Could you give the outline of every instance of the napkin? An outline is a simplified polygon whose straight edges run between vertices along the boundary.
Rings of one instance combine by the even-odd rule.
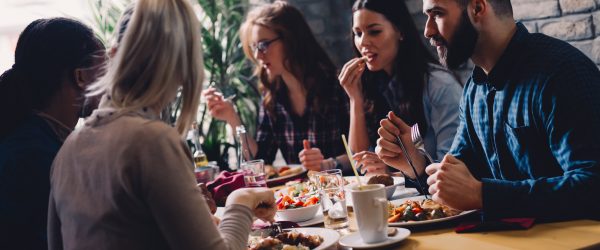
[[[506,218],[502,219],[490,221],[486,221],[466,222],[462,223],[455,228],[455,233],[483,232],[490,231],[515,230],[525,230],[530,228],[533,226],[535,219],[533,218]]]
[[[225,206],[225,203],[229,194],[235,190],[241,188],[245,186],[244,178],[241,173],[235,172],[222,171],[212,182],[208,182],[207,186],[208,190],[212,193],[213,198],[218,206]]]

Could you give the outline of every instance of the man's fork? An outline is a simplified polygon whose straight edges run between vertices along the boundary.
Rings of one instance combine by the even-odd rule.
[[[417,123],[415,123],[411,128],[411,137],[412,141],[415,146],[427,159],[430,163],[434,163],[434,161],[430,154],[425,150],[423,140],[420,134],[419,128]]]

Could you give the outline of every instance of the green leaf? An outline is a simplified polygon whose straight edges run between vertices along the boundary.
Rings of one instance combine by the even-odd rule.
[[[241,119],[249,133],[253,135],[256,129],[256,121],[260,98],[252,71],[252,65],[246,59],[241,46],[239,35],[239,29],[242,23],[246,11],[249,5],[248,0],[196,0],[200,10],[200,18],[204,65],[206,77],[204,86],[214,85],[220,89],[226,96],[235,95],[234,103]],[[203,143],[203,149],[211,161],[216,160],[220,166],[227,166],[228,149],[236,145],[229,140],[232,135],[228,134],[227,127],[224,122],[212,119],[206,109],[206,105],[202,104],[199,108],[198,124]],[[91,22],[96,35],[107,45],[112,38],[122,12],[133,0],[88,0],[92,13]],[[169,107],[170,120],[173,125],[180,113],[182,95],[178,94],[176,99]]]

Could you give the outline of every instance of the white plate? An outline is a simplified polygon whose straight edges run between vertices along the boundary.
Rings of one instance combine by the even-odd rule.
[[[296,222],[299,226],[303,227],[315,225],[319,224],[324,223],[324,217],[321,206],[319,203],[319,209],[316,214],[312,219],[305,221],[300,222]],[[276,215],[275,219],[276,221],[280,221],[282,219],[278,216]]]
[[[302,227],[310,226],[319,224],[324,223],[324,217],[321,206],[319,209],[316,214],[316,216],[309,220],[301,222],[297,222],[298,225]],[[214,215],[219,218],[222,219],[224,212],[224,207],[217,207],[217,211]],[[277,216],[275,218],[277,221],[280,220]],[[261,220],[256,220],[259,221]]]
[[[407,226],[411,226],[438,223],[451,220],[465,216],[473,213],[477,211],[475,210],[470,210],[468,211],[464,211],[456,215],[437,219],[427,220],[421,221],[399,222],[388,223],[389,226],[402,227]],[[415,196],[417,197],[413,197],[396,200],[390,201],[395,206],[403,204],[405,200],[421,201],[425,199],[425,196]]]
[[[307,172],[307,171],[302,165],[296,164],[290,164],[292,165],[287,165],[288,167],[293,168],[298,168],[296,167],[302,168],[302,171],[298,172],[299,173],[283,176],[281,176],[274,178],[267,179],[267,183],[269,183],[287,179],[290,179],[294,177],[299,176]],[[276,171],[280,170],[278,169],[285,166],[277,166],[279,167],[273,167],[277,170]]]
[[[397,228],[397,231],[395,235],[388,237],[386,241],[375,243],[364,243],[359,233],[359,232],[352,233],[343,237],[339,240],[339,244],[342,246],[356,249],[365,248],[373,248],[382,247],[396,243],[397,243],[407,238],[412,233],[408,229],[402,228]]]
[[[294,231],[310,235],[318,235],[322,237],[323,238],[323,242],[316,248],[313,250],[318,250],[327,249],[337,244],[338,241],[340,237],[339,233],[331,229],[321,228],[316,228],[306,227],[304,228],[294,228],[283,230],[286,231]]]

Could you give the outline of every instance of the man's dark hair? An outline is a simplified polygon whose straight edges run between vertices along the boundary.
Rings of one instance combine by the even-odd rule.
[[[510,0],[487,0],[493,7],[493,8],[498,16],[508,16],[512,17],[513,14],[511,2]],[[469,0],[456,0],[459,4],[463,8],[467,6],[469,2]]]

